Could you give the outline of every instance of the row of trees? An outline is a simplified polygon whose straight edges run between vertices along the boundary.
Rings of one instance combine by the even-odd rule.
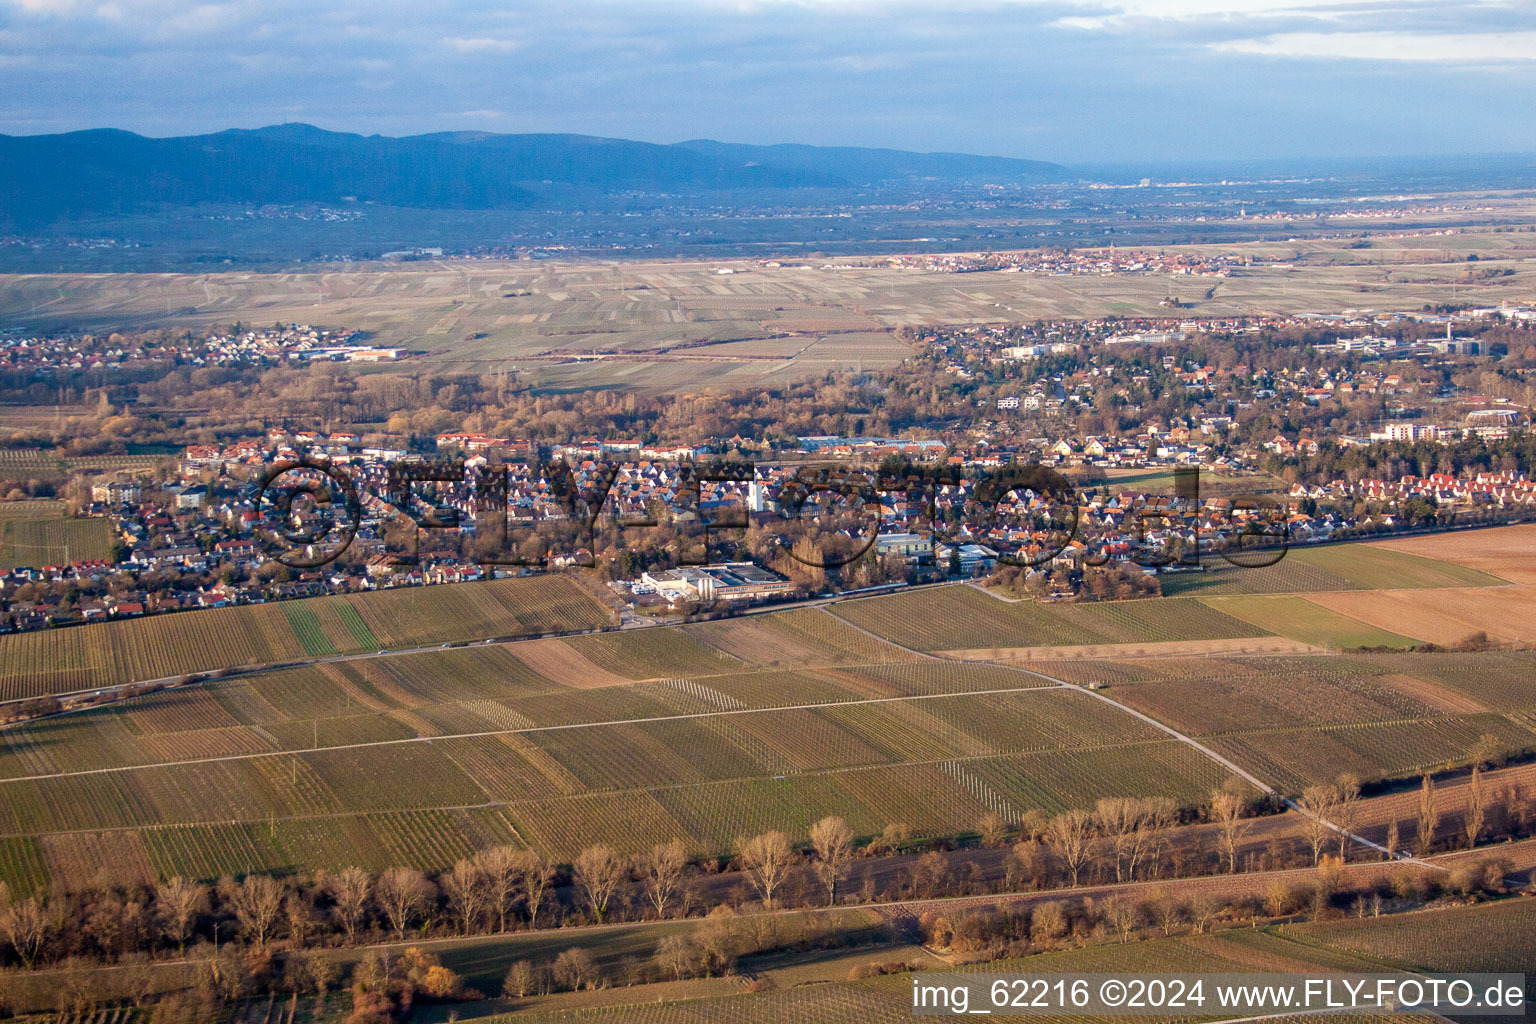
[[[400,865],[374,875],[358,866],[287,881],[258,873],[209,885],[180,877],[149,886],[94,885],[79,891],[11,895],[0,883],[0,948],[26,967],[73,958],[117,962],[136,955],[184,954],[190,946],[301,950],[427,935],[468,935],[587,922],[688,917],[752,899],[766,908],[994,892],[1131,881],[1295,863],[1278,833],[1258,860],[1247,838],[1259,814],[1273,809],[1236,782],[1210,792],[1202,810],[1183,809],[1168,797],[1111,797],[1050,817],[1032,810],[1013,823],[988,813],[975,828],[979,845],[1001,854],[958,859],[933,847],[915,857],[888,858],[924,848],[904,825],[892,824],[861,846],[848,822],[832,815],[815,822],[802,846],[778,829],[736,841],[731,874],[719,875],[720,860],[694,861],[682,840],[671,840],[631,857],[602,842],[585,848],[567,865],[551,865],[534,851],[503,846],[483,850],[434,876]],[[1363,806],[1359,781],[1349,775],[1330,784],[1308,787],[1297,803],[1313,865],[1328,852],[1348,858]],[[1485,835],[1520,835],[1531,828],[1536,808],[1517,784],[1489,794],[1479,765],[1465,788],[1460,830],[1469,848]],[[1434,781],[1424,777],[1414,829],[1418,854],[1431,853],[1442,826]],[[1402,847],[1394,815],[1383,843],[1391,855]],[[1179,833],[1180,824],[1203,818],[1204,830]]]

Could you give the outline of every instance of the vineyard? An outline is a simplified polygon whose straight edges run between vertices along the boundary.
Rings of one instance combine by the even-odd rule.
[[[1241,597],[1201,599],[1209,606],[1266,631],[1318,646],[1332,648],[1385,647],[1405,648],[1415,644],[1414,640],[1367,624],[1325,608],[1298,596],[1246,596]]]
[[[1416,914],[1288,926],[1284,932],[1310,943],[1391,962],[1407,967],[1446,972],[1528,972],[1536,959],[1536,901],[1519,900],[1474,907],[1420,912]]]
[[[1182,673],[1112,685],[1110,693],[1115,699],[1192,734],[1203,735],[1271,727],[1281,724],[1331,725],[1437,716],[1442,712],[1382,680],[1381,666],[1370,658],[1249,658],[1239,671],[1228,670],[1230,663],[1192,664]]]
[[[141,470],[150,469],[167,460],[167,456],[151,455],[121,455],[65,456],[39,449],[0,449],[0,474],[17,475],[26,474],[49,478],[63,478],[75,473],[99,473],[117,470]]]
[[[813,608],[686,626],[683,631],[693,639],[747,663],[767,667],[913,661],[916,655],[857,630],[822,609]]]
[[[1505,581],[1489,574],[1449,562],[1372,545],[1358,544],[1336,544],[1289,549],[1277,564],[1262,568],[1235,567],[1220,559],[1209,559],[1204,572],[1168,575],[1162,579],[1163,593],[1170,596],[1209,596],[1255,594],[1279,594],[1382,589],[1429,589],[1502,585]]]
[[[848,622],[904,646],[931,651],[1241,638],[1266,635],[1262,630],[1193,600],[1150,600],[1061,605],[1001,601],[966,585],[931,591],[863,599],[834,605],[834,614]]]
[[[1476,654],[1436,654],[1432,656],[1406,656],[1380,659],[1379,664],[1392,671],[1409,674],[1494,711],[1513,711],[1536,708],[1536,656],[1528,652],[1491,652]]]
[[[532,673],[515,654],[516,645],[424,651],[403,656],[283,670],[221,680],[18,726],[0,732],[0,779],[128,765],[483,733],[797,705],[831,705],[862,700],[1039,688],[1050,684],[1036,675],[982,664],[932,661],[797,671],[761,671],[640,683],[591,691],[569,688]]]
[[[1218,736],[1207,741],[1208,746],[1287,791],[1296,792],[1315,782],[1330,782],[1341,773],[1350,772],[1365,780],[1411,775],[1465,760],[1468,752],[1483,734],[1493,734],[1512,751],[1536,746],[1532,732],[1499,715],[1467,715],[1368,725],[1356,725],[1311,729],[1285,729]]]
[[[895,819],[936,835],[965,830],[986,812],[1090,805],[1098,796],[1156,790],[1192,800],[1226,776],[1219,767],[1108,705],[1020,672],[984,665],[932,661],[785,671],[748,671],[583,690],[543,681],[505,648],[471,648],[274,672],[230,680],[7,730],[0,767],[0,837],[43,842],[49,874],[76,878],[92,848],[59,835],[113,835],[118,849],[146,851],[117,859],[135,871],[217,873],[241,866],[303,871],[365,857],[375,864],[405,856],[424,867],[443,867],[481,836],[520,836],[560,859],[598,838],[630,850],[678,836],[700,851],[721,849],[746,830],[779,827],[801,837],[814,819],[835,812],[871,834]],[[601,639],[659,638],[633,658],[679,658],[678,631],[651,630]],[[700,647],[709,666],[730,665],[725,656]],[[212,762],[156,764],[201,753]],[[17,877],[37,868],[13,857]],[[617,660],[620,647],[589,654]]]
[[[767,971],[766,976],[777,983],[766,991],[736,994],[698,993],[702,998],[632,1001],[627,1005],[598,1002],[545,1011],[540,1009],[480,1020],[482,1024],[776,1024],[789,1019],[831,1024],[902,1024],[913,1019],[911,975],[904,974],[796,985],[787,972]],[[1371,971],[1371,963],[1309,947],[1262,932],[1240,931],[1206,935],[1148,939],[1129,943],[1109,942],[972,965],[942,965],[942,971],[994,975],[1116,974],[1312,973],[1340,967],[1356,971]],[[1037,1014],[1032,1018],[1054,1024],[1097,1019],[1143,1022],[1164,1018],[1145,1016],[1091,1018],[1082,1016]],[[1332,1024],[1369,1024],[1380,1016],[1334,1012],[1325,1017]],[[1403,1024],[1436,1024],[1441,1017],[1401,1012],[1392,1017]],[[1270,1024],[1303,1024],[1313,1016],[1266,1016]],[[1529,938],[1515,945],[1529,957]],[[885,959],[924,959],[914,955],[899,956],[892,952]],[[1487,939],[1476,940],[1473,949],[1487,949]]]
[[[1215,761],[1118,708],[1048,678],[1107,685],[1108,697],[1196,735],[1265,779],[1290,789],[1349,770],[1366,777],[1407,772],[1460,757],[1485,732],[1529,745],[1530,730],[1472,700],[1515,713],[1534,707],[1529,655],[1379,654],[1323,657],[1149,658],[1042,663],[1043,675],[990,663],[917,656],[862,630],[933,647],[1020,641],[1006,630],[1064,631],[1095,643],[1238,634],[1254,628],[1198,599],[1067,605],[1010,604],[964,586],[737,619],[507,644],[441,648],[217,678],[136,699],[0,730],[0,878],[80,882],[91,865],[110,860],[125,878],[181,873],[207,878],[259,868],[284,872],[403,862],[438,869],[480,845],[528,843],[558,861],[599,840],[631,852],[677,837],[699,854],[725,850],[739,835],[781,828],[799,841],[818,817],[838,813],[864,836],[899,821],[926,835],[955,835],[991,811],[1006,818],[1092,805],[1101,796],[1167,795],[1191,804],[1230,777]],[[147,642],[291,661],[369,647],[412,644],[470,629],[502,634],[601,621],[601,609],[564,578],[536,578],[191,613],[112,626],[205,628],[180,635],[95,627],[54,632],[56,671],[92,672],[94,658],[148,672],[170,656]],[[104,651],[83,641],[107,633],[127,639]]]
[[[405,647],[490,636],[501,637],[590,628],[608,624],[607,613],[573,583],[553,575],[479,583],[407,589],[167,614],[74,627],[0,636],[0,699],[12,699],[134,681],[167,678],[186,673],[298,660],[325,654],[370,651],[378,646]]]
[[[105,518],[76,518],[58,514],[20,515],[0,504],[0,571],[20,566],[39,567],[49,565],[64,565],[75,562],[110,558],[113,538],[112,522]],[[46,502],[20,502],[24,505],[52,505]]]

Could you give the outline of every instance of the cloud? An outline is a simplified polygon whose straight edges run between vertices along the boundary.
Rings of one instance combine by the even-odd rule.
[[[243,12],[234,4],[200,4],[165,19],[160,25],[159,31],[162,38],[174,38],[180,36],[213,34],[226,30],[243,19]]]
[[[443,44],[461,53],[504,53],[516,50],[522,45],[521,41],[488,37],[450,37],[442,40]]]
[[[7,0],[8,4],[28,13],[46,15],[67,15],[72,14],[83,6],[81,0]]]
[[[1211,48],[1220,52],[1287,58],[1466,63],[1536,61],[1536,31],[1500,33],[1417,33],[1384,31],[1380,32],[1282,33],[1259,38],[1234,40],[1211,44]]]

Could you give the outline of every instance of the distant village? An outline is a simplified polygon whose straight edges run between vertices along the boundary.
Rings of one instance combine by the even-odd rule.
[[[0,332],[0,370],[71,371],[106,370],[154,364],[233,367],[317,361],[364,362],[395,361],[409,354],[402,348],[366,345],[357,331],[329,330],[295,323],[262,329],[253,328],[184,336],[156,344],[128,340],[118,334],[98,335],[31,336],[12,331]]]

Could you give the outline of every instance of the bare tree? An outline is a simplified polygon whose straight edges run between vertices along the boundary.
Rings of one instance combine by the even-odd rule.
[[[811,827],[809,835],[815,857],[815,869],[828,894],[828,905],[836,904],[837,885],[846,874],[848,863],[853,856],[853,831],[841,817],[829,816],[821,819]]]
[[[452,869],[441,876],[441,885],[447,897],[450,911],[459,921],[461,933],[467,935],[478,922],[486,901],[485,877],[475,860],[461,857]]]
[[[489,913],[496,918],[498,931],[505,932],[507,917],[515,903],[520,880],[519,851],[514,847],[502,845],[479,851],[474,858],[485,880],[486,901]]]
[[[783,882],[794,859],[794,852],[786,836],[781,832],[775,830],[748,839],[738,840],[738,855],[749,879],[762,898],[765,907],[772,907],[775,892]]]
[[[1105,917],[1120,935],[1122,943],[1128,941],[1131,934],[1143,919],[1144,908],[1141,903],[1124,894],[1118,894],[1111,897],[1104,905]]]
[[[1007,823],[995,812],[988,812],[979,822],[977,828],[979,837],[983,846],[993,848],[1001,846],[1006,839],[1008,830]]]
[[[6,898],[0,901],[0,936],[13,947],[27,969],[31,969],[52,928],[52,917],[46,904],[35,894],[20,900],[12,900],[5,894]]]
[[[354,942],[357,929],[365,917],[372,892],[372,879],[368,872],[352,865],[329,879],[326,887],[334,903],[333,914],[341,924],[347,935],[349,943]]]
[[[596,966],[591,956],[586,950],[579,947],[573,947],[558,954],[554,968],[556,981],[574,992],[592,986],[596,980]]]
[[[1055,853],[1067,871],[1073,886],[1078,884],[1081,870],[1086,864],[1091,854],[1094,825],[1093,815],[1083,809],[1071,809],[1052,818],[1047,828],[1046,835]]]
[[[1418,856],[1427,856],[1433,848],[1435,835],[1439,824],[1439,816],[1436,804],[1435,788],[1432,780],[1426,773],[1422,780],[1416,822],[1416,845]]]
[[[418,918],[427,912],[434,898],[434,887],[421,871],[398,866],[387,869],[379,878],[376,896],[378,904],[396,935],[397,939],[404,937],[405,930]]]
[[[1351,836],[1358,820],[1361,795],[1360,781],[1355,775],[1343,774],[1337,778],[1338,803],[1335,812],[1335,823],[1338,827],[1338,850],[1341,858],[1347,858]]]
[[[584,893],[597,921],[602,921],[619,886],[628,876],[629,866],[626,860],[606,844],[596,844],[582,850],[573,863],[574,880]]]
[[[1399,824],[1395,814],[1388,824],[1384,840],[1385,856],[1387,860],[1395,860],[1401,846]]]
[[[1177,804],[1171,797],[1150,797],[1146,802],[1145,828],[1146,832],[1146,851],[1151,863],[1151,877],[1160,877],[1162,858],[1167,848],[1172,831],[1179,824],[1179,813]]]
[[[297,890],[292,890],[283,898],[283,916],[286,922],[290,938],[296,948],[303,949],[309,944],[312,932],[316,924],[316,915],[312,894]]]
[[[1031,808],[1025,812],[1018,823],[1020,838],[1038,841],[1044,837],[1048,825],[1048,821],[1044,813],[1038,809]]]
[[[1196,891],[1188,905],[1188,910],[1191,921],[1197,934],[1203,933],[1220,912],[1222,905],[1220,901],[1216,896],[1202,888]]]
[[[166,938],[175,943],[179,951],[184,952],[188,940],[199,916],[208,910],[208,893],[204,886],[196,882],[177,876],[162,882],[156,887],[156,909],[162,932]]]
[[[912,837],[912,827],[902,823],[888,823],[876,838],[868,846],[867,853],[872,856],[894,855],[901,852]]]
[[[265,947],[271,937],[283,905],[284,887],[269,875],[253,874],[246,877],[242,883],[226,887],[227,897],[242,931],[259,947]]]
[[[1337,793],[1333,786],[1325,785],[1313,785],[1305,789],[1298,803],[1306,818],[1306,834],[1312,850],[1315,866],[1319,863],[1330,831],[1329,822],[1337,801]]]
[[[1139,842],[1142,823],[1143,808],[1140,800],[1124,797],[1109,797],[1098,800],[1094,812],[1094,820],[1100,831],[1109,839],[1114,862],[1116,882],[1127,880],[1126,867],[1129,861],[1132,873],[1139,852],[1133,853]]]
[[[534,928],[547,891],[553,876],[552,870],[539,853],[530,849],[519,852],[517,863],[520,887],[523,894],[529,918],[529,927]]]
[[[535,986],[535,973],[532,963],[526,959],[514,962],[509,969],[503,981],[503,995],[518,998],[523,998],[533,993]]]
[[[676,895],[687,861],[686,849],[682,841],[675,839],[670,842],[654,845],[651,850],[640,858],[640,872],[645,895],[656,911],[658,918],[665,918],[667,907]]]
[[[1474,848],[1483,828],[1486,812],[1486,804],[1480,767],[1474,765],[1471,775],[1467,803],[1463,823],[1467,849]]]
[[[1183,904],[1164,887],[1158,886],[1147,895],[1152,914],[1164,936],[1170,936],[1183,920]]]
[[[698,963],[700,954],[698,949],[689,937],[681,935],[667,935],[658,944],[655,956],[658,965],[675,980],[681,980],[693,973]]]
[[[1246,809],[1246,800],[1237,786],[1228,786],[1212,791],[1211,804],[1212,817],[1220,829],[1222,845],[1226,856],[1229,873],[1236,873],[1236,854],[1237,846],[1252,824],[1242,817]]]

